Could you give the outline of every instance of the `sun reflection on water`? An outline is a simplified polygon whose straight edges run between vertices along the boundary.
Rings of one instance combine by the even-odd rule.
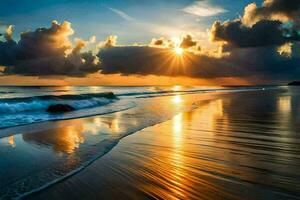
[[[216,136],[210,134],[217,128],[218,121],[217,120],[226,118],[223,108],[224,105],[223,100],[217,99],[200,105],[196,112],[191,111],[189,112],[180,113],[174,116],[171,121],[164,126],[163,132],[171,132],[168,135],[170,140],[165,137],[165,141],[169,141],[171,140],[170,144],[165,144],[171,149],[171,153],[162,151],[166,155],[160,156],[169,158],[165,162],[169,162],[168,174],[163,174],[171,183],[164,186],[168,188],[170,194],[169,199],[185,199],[189,196],[187,191],[192,191],[196,184],[194,181],[197,179],[193,179],[191,173],[195,173],[194,169],[187,170],[191,165],[195,165],[196,163],[190,163],[196,160],[193,153],[198,146],[192,145],[190,138],[197,132],[191,131],[198,127],[203,134],[197,135],[199,138],[205,138],[209,140]],[[172,97],[172,102],[182,102],[181,95]],[[202,163],[197,163],[199,165],[209,165],[206,161]],[[207,141],[201,141],[200,139],[199,143],[206,144]],[[199,156],[203,152],[207,151],[204,149],[199,152]]]
[[[202,127],[207,128],[205,129],[210,129],[214,128],[216,121],[216,119],[221,118],[224,116],[223,107],[223,100],[219,99],[220,100],[217,100],[209,102],[199,114],[199,118],[201,119]]]
[[[8,136],[8,143],[12,146],[10,147],[15,147],[14,136],[10,136],[9,138]]]
[[[290,112],[291,110],[291,97],[289,96],[285,96],[283,97],[279,97],[278,102],[278,109],[281,113],[285,114]]]
[[[83,134],[84,129],[83,126],[66,126],[61,128],[60,128],[49,131],[45,131],[40,133],[32,133],[24,134],[23,137],[24,141],[25,141],[37,144],[41,146],[51,146],[53,150],[59,153],[65,153],[70,154],[74,152],[75,150],[79,148],[80,144],[84,143],[85,142],[85,138]]]
[[[14,136],[10,136],[8,137],[2,138],[1,141],[2,143],[10,146],[11,147],[16,147],[15,140]]]
[[[113,132],[119,132],[120,130],[119,121],[116,117],[115,119],[113,119],[110,125],[110,129],[111,128]]]
[[[177,115],[173,118],[173,133],[177,134],[181,132],[182,128],[182,113],[181,113]]]
[[[179,95],[177,95],[172,98],[172,102],[175,104],[179,104],[183,102],[182,97]]]
[[[178,91],[182,89],[182,86],[178,85],[174,85],[176,86],[173,86],[172,90],[174,91]]]

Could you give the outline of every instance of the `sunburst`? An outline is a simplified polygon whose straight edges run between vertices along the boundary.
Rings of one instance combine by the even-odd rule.
[[[175,53],[178,55],[182,55],[184,51],[182,48],[178,47],[174,48]]]

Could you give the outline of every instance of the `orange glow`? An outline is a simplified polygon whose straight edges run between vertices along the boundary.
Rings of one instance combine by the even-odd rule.
[[[12,147],[15,147],[16,146],[15,141],[15,140],[14,136],[11,136],[7,137],[0,139],[0,143],[1,142],[8,145]]]
[[[178,91],[183,87],[179,85],[175,85],[177,86],[173,86],[172,90],[174,91]]]
[[[10,136],[9,138],[8,136],[8,143],[12,146],[10,147],[15,147],[14,136]]]

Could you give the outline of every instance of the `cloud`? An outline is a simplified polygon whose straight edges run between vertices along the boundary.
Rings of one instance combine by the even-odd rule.
[[[72,53],[77,54],[81,51],[81,49],[85,47],[89,42],[90,41],[85,41],[79,38],[75,38],[75,46],[72,51]]]
[[[145,30],[149,32],[157,35],[172,36],[176,34],[182,34],[186,32],[187,31],[182,30],[181,28],[168,25],[157,24],[139,19],[134,18],[129,15],[123,11],[120,10],[115,8],[110,7],[104,4],[103,5],[104,7],[110,10],[119,16],[123,19],[129,22],[130,22],[131,25],[139,27],[141,29]]]
[[[174,48],[175,45],[174,42],[173,42],[169,39],[167,39],[163,37],[159,38],[160,39],[153,38],[151,41],[149,45],[150,47],[163,48]]]
[[[0,41],[0,66],[3,65],[3,66],[12,65],[14,63],[17,43],[16,42],[12,40],[10,40],[3,42],[4,41]]]
[[[191,35],[184,35],[180,38],[174,37],[171,39],[169,39],[162,37],[158,39],[154,38],[151,41],[149,45],[150,47],[165,48],[173,49],[179,47],[177,48],[181,48],[189,50],[197,50],[201,49],[197,41],[195,41]]]
[[[292,53],[292,49],[293,43],[285,43],[285,44],[277,48],[277,52],[282,56],[291,57],[293,52]]]
[[[91,44],[92,44],[96,42],[96,35],[95,37],[94,35],[90,37],[89,42]]]
[[[184,12],[194,15],[202,17],[207,17],[217,15],[222,13],[229,12],[223,8],[215,6],[210,5],[210,4],[205,1],[195,1],[195,2],[188,6],[183,9]]]
[[[269,20],[278,20],[283,22],[292,21],[297,21],[299,20],[300,12],[300,1],[296,0],[264,0],[262,6],[258,7],[256,3],[252,3],[245,7],[245,9],[244,16],[242,17],[244,24],[249,25],[251,25],[259,21],[264,19]]]
[[[204,78],[215,77],[232,76],[235,70],[232,70],[228,73],[224,73],[224,70],[218,70],[218,66],[220,66],[223,61],[205,56],[198,56],[189,52],[185,52],[185,56],[184,62],[180,62],[179,57],[171,50],[167,48],[159,48],[144,46],[132,47],[134,46],[128,46],[126,47],[115,47],[104,49],[98,55],[101,60],[101,73],[106,74],[117,74],[119,73],[123,75],[157,75],[176,76],[199,77]],[[225,61],[223,65],[226,65]]]
[[[16,42],[9,37],[5,36],[6,41],[0,43],[0,65],[6,66],[3,74],[16,74],[34,76],[50,76],[57,75],[78,76],[82,76],[99,71],[100,67],[98,57],[92,54],[92,52],[81,52],[82,48],[86,45],[87,42],[80,39],[76,39],[76,44],[74,48],[69,38],[74,32],[69,22],[64,22],[60,24],[56,21],[53,21],[50,28],[39,28],[34,31],[29,31],[22,33],[18,42]],[[10,36],[9,32],[5,34]]]
[[[197,42],[195,41],[193,41],[193,39],[191,35],[186,35],[185,38],[184,36],[180,45],[180,48],[186,49],[192,47],[196,46],[197,44]]]
[[[300,74],[300,58],[295,52],[289,57],[279,56],[278,51],[276,47],[237,48],[233,49],[229,55],[221,57],[216,57],[203,54],[195,54],[191,52],[185,52],[182,57],[176,56],[170,49],[164,48],[158,48],[143,46],[136,47],[130,46],[126,47],[113,47],[102,50],[98,55],[101,61],[101,74],[108,74],[135,75],[151,75],[174,76],[182,76],[194,78],[203,78],[207,79],[211,78],[238,77],[242,77],[246,79],[254,76],[263,80],[285,80],[298,78]]]
[[[108,36],[106,40],[101,42],[98,44],[98,48],[109,48],[115,46],[116,46],[117,42],[117,36],[115,35],[110,35],[112,36]]]
[[[7,41],[10,40],[12,40],[13,28],[12,24],[11,26],[10,24],[7,28],[5,33],[4,36]]]
[[[166,40],[163,38],[157,39],[155,38],[154,37],[150,43],[150,46],[165,46]]]
[[[282,22],[278,21],[263,20],[259,21],[250,27],[244,25],[240,19],[237,19],[232,21],[227,21],[223,23],[216,21],[212,26],[210,33],[211,40],[217,42],[225,42],[230,45],[238,47],[254,47],[274,45],[280,45],[284,44],[288,42],[298,41],[300,40],[300,36],[298,31],[291,28],[284,28]]]
[[[133,21],[136,20],[124,12],[118,9],[113,8],[111,7],[107,7],[106,5],[107,8],[122,18],[128,21]]]

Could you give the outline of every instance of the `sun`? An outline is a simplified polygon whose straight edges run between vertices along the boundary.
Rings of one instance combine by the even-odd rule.
[[[182,55],[184,51],[182,48],[178,47],[177,46],[174,50],[177,55]]]

